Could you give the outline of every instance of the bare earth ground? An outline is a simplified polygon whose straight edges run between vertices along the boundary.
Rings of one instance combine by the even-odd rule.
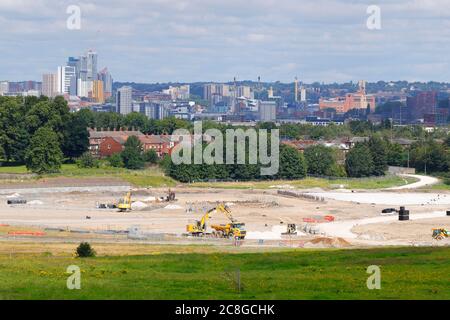
[[[431,239],[431,228],[438,227],[449,229],[450,219],[444,212],[450,208],[450,193],[419,193],[415,191],[387,191],[353,192],[349,191],[329,192],[311,190],[311,194],[326,198],[324,202],[301,198],[278,195],[276,190],[252,190],[175,188],[177,201],[169,203],[156,203],[148,198],[166,196],[167,189],[133,189],[133,200],[145,203],[147,207],[122,214],[114,209],[96,209],[96,203],[114,203],[122,196],[129,186],[115,179],[74,179],[62,178],[37,183],[28,181],[20,184],[0,185],[0,226],[0,241],[51,243],[78,242],[84,239],[101,242],[140,246],[146,243],[175,244],[197,243],[201,245],[211,244],[226,248],[230,247],[232,241],[211,239],[192,239],[184,237],[186,224],[201,218],[205,209],[213,206],[215,202],[225,202],[229,204],[236,219],[245,223],[248,235],[242,246],[247,248],[268,246],[277,247],[289,246],[300,247],[344,247],[348,245],[362,247],[376,245],[449,245],[449,239],[438,242]],[[401,203],[412,213],[420,216],[421,220],[399,221],[394,217],[381,217],[380,212],[385,207],[398,207]],[[104,230],[124,231],[132,227],[136,228],[149,237],[130,238],[125,234],[100,234]],[[309,218],[318,220],[325,215],[332,215],[336,222],[308,223],[308,227],[314,229],[315,234],[301,232],[306,223],[302,219]],[[7,197],[16,192],[29,202],[25,205],[6,205]],[[282,236],[288,222],[297,224],[300,233],[294,237]],[[45,231],[45,236],[34,237],[8,234],[15,231],[37,231]],[[217,212],[209,222],[215,224],[228,222]],[[367,219],[380,216],[381,221],[367,224]],[[62,228],[67,231],[44,230],[50,228]],[[354,221],[366,221],[364,225],[355,225]],[[338,241],[323,239],[341,237]],[[95,231],[88,234],[82,231]]]

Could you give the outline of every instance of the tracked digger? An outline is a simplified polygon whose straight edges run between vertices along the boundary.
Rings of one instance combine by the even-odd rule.
[[[118,207],[119,212],[131,211],[131,192],[128,192],[125,197],[120,199],[117,204],[117,209]]]
[[[201,219],[193,224],[189,224],[186,226],[186,230],[190,236],[209,236],[221,238],[227,238],[244,239],[246,234],[245,228],[245,224],[237,221],[233,217],[229,208],[223,204],[219,204],[219,205],[207,211]],[[206,233],[206,223],[210,217],[213,212],[220,212],[224,214],[230,221],[230,223],[217,225],[211,225],[211,227],[214,231],[210,234]]]

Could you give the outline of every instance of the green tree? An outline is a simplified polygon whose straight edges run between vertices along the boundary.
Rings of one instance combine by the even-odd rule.
[[[35,173],[41,174],[46,173],[57,172],[61,167],[63,156],[57,134],[47,127],[43,127],[38,129],[31,139],[30,144],[26,151],[25,160],[27,169]]]
[[[0,144],[3,149],[3,156],[7,161],[14,160],[12,161],[24,162],[25,151],[29,143],[29,139],[30,137],[26,125],[26,121],[23,119],[25,111],[24,106],[20,103],[18,99],[9,97],[1,97],[0,104]]]
[[[84,114],[75,113],[69,116],[69,120],[64,127],[64,141],[62,145],[62,149],[65,156],[73,159],[79,157],[87,151],[89,146],[89,134],[87,129],[88,125],[87,121],[84,117]]]
[[[158,155],[154,149],[147,150],[149,151],[144,152],[143,157],[144,161],[148,163],[155,164],[157,163],[158,159]]]
[[[385,141],[380,138],[376,136],[371,136],[368,142],[368,147],[369,147],[373,162],[373,168],[372,175],[379,176],[384,175],[387,169],[387,150]]]
[[[333,167],[336,163],[335,154],[333,149],[322,145],[313,145],[313,146],[306,148],[304,152],[304,156],[307,163],[308,173],[312,174],[323,175],[332,175],[331,171]]]
[[[120,168],[124,167],[124,165],[121,154],[119,153],[115,153],[108,157],[107,160],[110,166]]]
[[[99,163],[97,159],[94,158],[90,152],[85,152],[84,154],[80,156],[77,160],[77,166],[80,168],[90,168],[99,167]]]
[[[124,145],[124,149],[121,154],[123,162],[125,167],[129,169],[142,169],[144,166],[144,160],[142,154],[142,144],[139,139],[135,136],[130,136],[127,140]]]
[[[401,145],[397,143],[389,143],[387,146],[387,164],[393,166],[404,166],[407,161],[407,154],[403,149]]]
[[[365,144],[358,143],[349,151],[346,157],[345,165],[346,167],[347,175],[351,177],[361,177],[370,176],[374,170],[374,166],[371,152],[368,146]]]
[[[432,140],[423,140],[413,144],[411,147],[410,156],[410,161],[411,165],[419,171],[428,173],[439,172],[443,172],[448,171],[449,167],[449,156],[448,151],[443,144],[438,143]]]
[[[285,179],[301,179],[306,176],[307,168],[306,160],[301,152],[294,148],[286,145],[280,145],[280,166],[278,176],[278,178]]]

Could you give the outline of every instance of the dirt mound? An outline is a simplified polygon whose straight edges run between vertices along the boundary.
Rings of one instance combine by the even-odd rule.
[[[320,238],[315,238],[305,244],[311,244],[312,246],[323,247],[333,247],[335,248],[348,247],[352,245],[349,242],[342,238],[338,237],[337,238],[319,237]]]

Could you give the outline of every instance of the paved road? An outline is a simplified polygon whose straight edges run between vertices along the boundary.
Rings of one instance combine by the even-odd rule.
[[[415,189],[439,183],[439,179],[433,177],[421,175],[405,174],[403,174],[399,176],[408,177],[410,177],[414,178],[419,179],[419,181],[414,183],[401,186],[393,187],[385,189],[387,190],[398,190],[411,189]]]
[[[328,236],[340,237],[344,238],[353,239],[357,238],[357,235],[350,231],[352,228],[358,225],[364,225],[376,223],[380,223],[393,222],[398,220],[398,215],[396,214],[392,216],[382,216],[370,218],[360,219],[341,221],[332,222],[320,225],[320,231],[324,233]],[[445,217],[447,212],[433,212],[431,213],[410,214],[410,220],[415,220]]]

